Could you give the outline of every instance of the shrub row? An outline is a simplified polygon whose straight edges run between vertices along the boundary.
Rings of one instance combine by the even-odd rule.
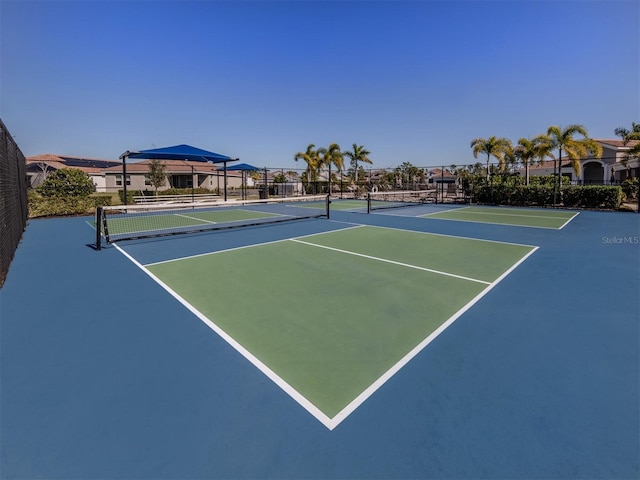
[[[563,188],[562,193],[562,202],[565,207],[572,208],[578,207],[583,208],[591,208],[618,209],[622,202],[623,194],[621,186],[572,186]]]
[[[523,186],[516,186],[501,184],[494,185],[476,185],[472,193],[474,201],[480,203],[499,205],[534,206],[554,205],[554,187],[537,185]],[[623,196],[622,188],[618,186],[563,186],[560,196],[556,196],[556,203],[561,204],[569,208],[595,208],[616,209],[620,207]]]
[[[53,216],[58,216],[81,215],[91,211],[95,204],[93,198],[89,197],[73,196],[66,197],[60,196],[51,196],[47,197],[42,195],[35,190],[28,190],[28,202],[29,218]]]
[[[32,189],[28,191],[28,203],[29,217],[32,218],[54,216],[81,215],[92,213],[99,206],[107,206],[112,204],[112,194],[93,194],[89,196],[45,196],[36,190]]]

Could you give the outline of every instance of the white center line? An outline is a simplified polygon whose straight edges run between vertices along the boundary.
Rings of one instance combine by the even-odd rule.
[[[354,252],[303,241],[296,239],[290,239],[291,241],[338,252],[387,263],[429,272],[465,280],[488,285],[492,284],[490,282],[441,271],[404,263]]]

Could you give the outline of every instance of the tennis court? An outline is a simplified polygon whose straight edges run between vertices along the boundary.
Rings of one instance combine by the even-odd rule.
[[[499,224],[526,227],[560,229],[567,225],[579,212],[561,211],[546,209],[491,207],[470,206],[466,207],[452,208],[442,211],[420,215],[421,217],[425,218]]]
[[[141,267],[169,291],[326,426],[332,429],[459,315],[477,301],[511,270],[535,251],[534,247],[367,226],[359,226],[318,234],[158,262]],[[226,281],[211,295],[208,279],[213,271],[221,272]],[[268,279],[255,274],[256,270],[268,273]]]
[[[357,201],[343,210],[334,198],[329,216],[311,203],[291,221],[258,224],[253,217],[240,227],[209,230],[232,223],[195,213],[207,229],[189,227],[186,236],[173,212],[169,229],[163,219],[141,228],[122,228],[132,240],[114,239],[99,251],[88,247],[95,235],[93,219],[81,217],[30,221],[0,296],[2,476],[6,478],[167,479],[190,478],[551,478],[637,478],[640,473],[640,377],[638,280],[640,222],[635,214],[581,211],[561,228],[519,228],[495,222],[439,221],[417,216],[460,207],[423,204],[366,215],[367,202]],[[243,205],[237,210],[258,211],[278,216],[274,210]],[[117,230],[118,215],[107,216],[107,226]]]

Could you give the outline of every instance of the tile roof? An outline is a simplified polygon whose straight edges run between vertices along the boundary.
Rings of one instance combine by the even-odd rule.
[[[31,164],[47,164],[51,169],[72,168],[76,168],[88,173],[101,173],[107,168],[121,165],[121,162],[117,161],[90,158],[64,155],[46,154],[37,155],[26,158],[27,169]]]
[[[603,144],[619,148],[628,148],[634,146],[640,142],[640,141],[636,140],[632,140],[628,142],[625,144],[623,140],[609,139],[593,139],[596,141],[602,144]]]

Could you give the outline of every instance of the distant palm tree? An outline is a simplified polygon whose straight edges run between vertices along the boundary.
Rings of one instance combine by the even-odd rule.
[[[632,128],[633,129],[629,130],[624,127],[620,127],[616,128],[614,132],[615,134],[623,139],[623,141],[631,134],[640,134],[640,123],[632,122]]]
[[[525,168],[525,182],[528,186],[530,182],[529,167],[536,159],[540,162],[551,153],[550,145],[540,136],[538,136],[533,139],[522,138],[518,140],[518,144],[514,148],[515,153],[520,159]]]
[[[357,185],[358,179],[358,162],[372,164],[372,161],[368,157],[371,152],[365,149],[364,145],[360,145],[360,146],[355,143],[353,143],[351,151],[346,151],[342,154],[350,158],[352,167],[354,170],[354,180]]]
[[[487,155],[486,168],[488,178],[490,175],[489,165],[491,155],[499,161],[501,170],[503,170],[505,165],[505,155],[511,147],[511,141],[505,138],[492,136],[487,139],[480,138],[476,138],[472,140],[470,145],[473,150],[474,158],[478,158],[478,154],[482,153]]]
[[[338,144],[333,143],[327,148],[321,148],[317,151],[320,169],[324,166],[328,167],[328,176],[329,194],[332,193],[331,165],[335,165],[338,171],[341,171],[344,165],[343,154]]]
[[[556,180],[556,186],[554,189],[554,203],[556,203],[556,190],[559,192],[561,188],[561,165],[563,152],[570,161],[575,173],[579,176],[581,171],[581,165],[580,161],[591,154],[598,159],[602,156],[602,146],[594,140],[588,137],[588,133],[584,126],[577,124],[573,124],[563,128],[554,125],[548,128],[546,135],[539,137],[549,151],[558,150],[558,156],[554,158],[552,152],[550,154],[554,159],[554,175],[557,175]],[[582,135],[582,139],[575,139],[574,135]]]
[[[305,152],[297,152],[294,156],[294,161],[302,160],[307,163],[306,176],[307,174],[307,188],[311,183],[312,181],[316,179],[317,173],[320,167],[320,161],[314,144],[309,144]]]
[[[640,123],[632,122],[632,128],[633,129],[629,130],[623,127],[617,128],[616,127],[615,134],[622,137],[625,146],[631,141],[636,140],[640,140]],[[622,163],[626,166],[629,159],[634,158],[640,158],[640,141],[634,145],[630,147],[629,151],[626,152],[623,158]]]

